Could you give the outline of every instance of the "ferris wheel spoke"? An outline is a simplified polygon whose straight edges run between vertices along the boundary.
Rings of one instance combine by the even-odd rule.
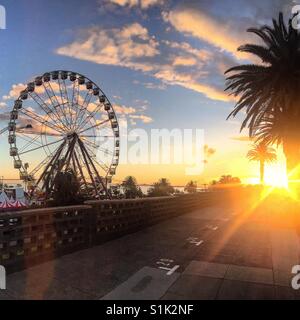
[[[30,138],[21,133],[18,133],[17,136],[28,143],[32,142],[33,139]],[[42,145],[40,142],[36,141],[35,140],[33,144],[40,146]]]
[[[44,143],[42,146],[38,147],[28,150],[24,151],[19,153],[19,155],[21,155],[34,151],[38,150],[42,148],[44,148],[48,146],[53,145],[66,139],[64,139],[65,138],[52,142],[49,143],[44,145]]]
[[[57,133],[58,134],[47,132],[39,132],[38,134],[42,136],[46,136],[59,137],[63,137],[64,135],[65,134],[61,134]],[[28,135],[37,135],[37,133],[35,132],[31,132],[27,130],[26,131],[22,130],[15,131],[18,133],[22,133]]]
[[[37,140],[38,139],[41,137],[37,136],[30,141],[24,146],[19,150],[19,154],[23,152],[25,149],[34,144],[36,145],[36,143],[35,143]]]
[[[85,126],[88,122],[91,119],[100,111],[103,105],[102,104],[98,104],[94,110],[90,112],[90,114],[82,121],[81,122],[78,127],[79,130]]]
[[[72,94],[70,102],[71,112],[71,128],[74,129],[73,115],[74,109],[73,110],[74,106],[74,99],[75,85],[76,81],[73,82]]]
[[[95,135],[80,135],[80,137],[87,138],[96,138],[99,136]]]
[[[98,134],[100,135],[80,135],[80,137],[87,138],[115,138],[115,136],[113,135],[102,135]]]
[[[75,122],[78,119],[78,115],[80,111],[79,104],[80,86],[78,80],[75,80],[73,84],[72,102],[72,108],[76,109],[75,114]],[[74,123],[73,129],[75,130],[76,128],[76,123]]]
[[[82,140],[90,146],[96,149],[98,149],[100,146],[91,141],[87,139],[84,139]]]
[[[108,166],[103,163],[101,164],[96,158],[94,159],[93,159],[96,164],[101,167],[101,168],[104,172],[108,172],[106,171],[110,168]]]
[[[79,132],[79,134],[80,134],[89,130],[100,126],[109,122],[110,120],[108,119],[106,120],[105,120],[101,122],[99,122],[99,123],[92,126],[84,129]]]
[[[57,110],[58,107],[61,107],[61,105],[58,100],[55,93],[49,81],[49,82],[43,82],[43,86],[46,94],[51,103],[52,109],[49,107],[56,116],[60,121],[60,122],[64,128],[64,129],[68,130],[68,129],[62,119],[63,119]],[[57,101],[54,101],[55,100]]]
[[[61,100],[62,98],[62,103],[64,103],[64,105],[68,105],[70,111],[68,95],[66,85],[64,80],[58,79],[59,88],[60,92]],[[70,122],[64,108],[62,108],[64,117],[68,127],[70,128]]]
[[[98,162],[98,158],[96,154],[87,146],[86,147],[87,151],[91,152],[89,154],[90,156],[94,161],[95,162],[105,171],[107,171],[109,168],[109,166],[108,166],[103,162],[99,159],[99,160]]]
[[[40,116],[34,112],[31,111],[27,109],[23,108],[24,109],[20,109],[20,112],[27,116],[43,125],[47,126],[47,127],[56,131],[57,132],[63,133],[63,131],[57,126]]]
[[[60,112],[59,114],[61,119],[64,125],[65,129],[69,130],[69,124],[67,120],[66,113],[65,115],[64,106],[69,102],[64,102],[64,101],[61,94],[61,104],[59,101],[57,96],[54,91],[52,85],[51,87],[51,82],[48,82],[49,90],[50,88],[51,96],[56,100],[56,104],[54,101],[54,104],[51,98],[50,98],[54,109],[57,110],[55,109],[59,108]],[[59,89],[60,93],[61,93],[60,83],[59,85]],[[63,122],[63,118],[64,119],[65,122]],[[62,119],[61,117],[62,115],[63,117]]]
[[[29,95],[39,106],[52,120],[54,122],[62,123],[61,122],[61,120],[59,116],[56,111],[56,109],[54,113],[53,111],[46,102],[44,102],[42,98],[35,92],[30,92]]]
[[[101,148],[100,146],[99,150],[100,150],[104,153],[108,155],[109,155],[113,156],[114,154],[114,153],[107,149]]]
[[[58,146],[55,150],[51,152],[48,156],[39,163],[29,174],[30,175],[34,176],[40,169],[48,163],[57,151],[58,150],[60,146]]]
[[[81,110],[80,110],[78,118],[80,119],[79,123],[76,128],[78,130],[82,127],[81,125],[85,120],[86,118],[84,116],[86,112],[91,112],[88,109],[88,107],[93,96],[93,94],[92,90],[89,90],[86,94],[83,103],[81,105]],[[89,115],[88,116],[89,118]]]

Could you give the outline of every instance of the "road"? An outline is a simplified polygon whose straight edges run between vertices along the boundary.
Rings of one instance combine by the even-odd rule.
[[[8,276],[6,290],[0,290],[0,299],[156,299],[190,299],[194,300],[209,299],[300,299],[300,291],[291,287],[292,276],[291,271],[293,266],[299,264],[300,246],[299,237],[294,229],[273,225],[266,220],[248,212],[238,212],[233,208],[217,206],[195,211],[169,220],[156,225],[90,249],[80,251]]]

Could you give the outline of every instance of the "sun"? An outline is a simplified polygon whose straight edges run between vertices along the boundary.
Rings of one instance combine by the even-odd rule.
[[[288,188],[288,179],[286,171],[286,167],[284,163],[279,163],[267,166],[266,165],[265,172],[265,184],[269,186],[276,187],[284,188]]]

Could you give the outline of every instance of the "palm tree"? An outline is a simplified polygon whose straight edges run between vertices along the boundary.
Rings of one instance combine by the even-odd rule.
[[[148,190],[148,196],[152,197],[156,197],[169,196],[175,192],[175,190],[174,188],[166,178],[161,178],[158,182],[154,183],[153,187]]]
[[[252,149],[248,151],[247,156],[247,158],[251,161],[259,161],[260,163],[260,180],[263,185],[264,181],[264,175],[265,163],[270,163],[276,161],[277,158],[275,149],[269,146],[263,142],[256,144],[253,145]]]
[[[278,20],[273,19],[273,26],[264,26],[259,29],[252,28],[247,31],[257,35],[262,41],[262,45],[248,44],[239,47],[238,51],[249,53],[259,58],[263,62],[260,64],[252,64],[236,66],[227,70],[225,74],[230,74],[227,78],[227,86],[226,90],[230,91],[238,100],[233,111],[227,117],[234,117],[242,110],[246,110],[246,115],[240,129],[248,128],[250,137],[254,137],[257,143],[263,142],[267,144],[277,143],[277,145],[282,144],[284,153],[287,161],[287,170],[289,173],[298,166],[300,159],[300,128],[299,124],[300,118],[300,33],[293,28],[290,20],[287,27],[285,23],[281,12]]]
[[[221,185],[230,184],[240,184],[241,182],[240,178],[236,177],[234,177],[231,175],[222,175],[217,183],[218,184],[223,184]]]
[[[196,193],[197,191],[197,182],[195,181],[189,181],[185,187],[184,190],[188,193]]]

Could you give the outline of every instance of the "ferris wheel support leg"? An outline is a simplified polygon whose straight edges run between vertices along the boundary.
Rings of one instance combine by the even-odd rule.
[[[50,193],[54,190],[53,189],[55,183],[55,179],[59,171],[60,173],[65,165],[65,171],[67,171],[68,170],[75,146],[77,139],[76,135],[71,142],[66,155],[65,156],[62,162],[57,169],[55,176],[53,177],[51,183],[49,178],[47,181],[47,182],[46,186],[48,190],[48,193]],[[54,170],[54,167],[48,177],[50,178]],[[50,185],[49,187],[49,183],[50,181]]]
[[[75,163],[75,167],[77,165],[79,169],[79,171],[83,180],[87,190],[88,190],[88,184],[83,173],[81,166],[79,161],[75,150],[74,151],[74,158],[76,165]]]
[[[108,197],[110,199],[111,199],[111,195],[108,191],[108,190],[106,186],[103,182],[103,180],[100,176],[98,172],[96,167],[95,166],[86,149],[84,145],[79,138],[79,143],[83,149],[91,164],[91,165],[93,168],[97,176],[97,177],[101,184],[103,189]]]
[[[52,159],[46,167],[42,174],[37,183],[37,186],[43,179],[44,181],[42,189],[44,189],[47,183],[48,183],[54,168],[54,164],[59,158],[65,146],[66,143],[66,139],[59,148],[56,153]],[[51,166],[51,169],[49,173],[48,170],[50,168]]]
[[[96,193],[99,197],[100,196],[99,192],[97,188],[97,186],[92,173],[88,160],[86,155],[84,146],[83,145],[80,140],[78,140],[79,144],[83,157],[84,161],[86,165],[86,167],[88,171],[93,185]]]

